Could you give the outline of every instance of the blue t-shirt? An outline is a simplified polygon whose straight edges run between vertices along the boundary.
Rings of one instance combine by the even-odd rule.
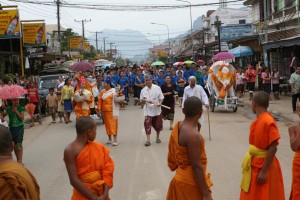
[[[179,80],[178,76],[171,76],[171,83],[173,86],[176,85],[176,84]]]
[[[116,85],[119,83],[120,78],[119,74],[115,74],[112,78],[112,82],[115,86]]]
[[[121,86],[125,86],[125,85],[129,84],[129,79],[126,77],[121,77],[119,81],[119,83]]]
[[[184,73],[183,77],[184,75],[184,80],[187,81],[188,81],[188,80],[190,76],[190,72],[186,70],[185,69]]]
[[[205,86],[205,82],[203,81],[206,81],[207,83],[208,77],[207,75],[203,75],[200,79],[200,84],[203,88]]]
[[[160,77],[160,75],[157,79],[157,85],[161,87],[163,84],[164,86],[165,81],[165,77]]]
[[[135,80],[135,84],[141,84],[145,83],[144,76],[139,76],[141,77],[136,76]]]
[[[156,74],[152,75],[152,82],[155,84],[157,84],[157,80],[158,76],[157,74],[155,75]]]

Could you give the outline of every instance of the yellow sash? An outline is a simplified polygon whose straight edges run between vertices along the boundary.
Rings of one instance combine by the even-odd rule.
[[[250,145],[249,150],[246,154],[243,160],[242,165],[242,175],[243,173],[241,184],[240,186],[241,188],[244,192],[248,192],[249,190],[250,185],[251,181],[251,162],[253,157],[264,158],[267,156],[267,152],[266,150],[262,150],[258,148],[253,145]]]

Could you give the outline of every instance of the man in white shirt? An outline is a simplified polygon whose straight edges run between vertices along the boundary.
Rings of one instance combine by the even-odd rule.
[[[196,85],[196,77],[192,76],[190,76],[189,79],[189,86],[185,87],[183,97],[182,104],[182,108],[184,107],[184,103],[187,98],[193,96],[194,96],[198,97],[207,108],[209,108],[209,101],[206,93],[202,86],[198,85]],[[202,126],[204,121],[203,115],[202,116],[199,121]]]
[[[145,108],[145,114],[144,112],[145,118],[144,125],[146,134],[147,136],[147,140],[145,144],[145,146],[150,146],[151,144],[150,142],[151,126],[154,128],[157,134],[156,143],[161,143],[161,140],[159,139],[160,131],[162,131],[163,125],[163,123],[161,113],[161,109],[160,105],[162,104],[164,97],[160,87],[152,83],[152,79],[151,76],[147,75],[148,76],[145,76],[146,85],[142,90],[140,96],[140,100],[143,105],[146,104]]]

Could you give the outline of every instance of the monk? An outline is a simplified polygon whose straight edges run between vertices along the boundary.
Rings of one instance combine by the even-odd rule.
[[[74,187],[72,198],[72,200],[86,200],[90,199],[94,200],[105,200],[109,199],[109,191],[113,186],[113,178],[114,164],[112,159],[110,158],[108,149],[99,143],[94,141],[96,136],[96,123],[92,118],[88,117],[82,117],[76,120],[76,128],[77,136],[75,140],[67,146],[64,152],[64,159],[68,173],[71,185]]]
[[[104,89],[102,90],[98,99],[98,113],[99,117],[101,112],[102,113],[106,130],[106,134],[108,135],[108,140],[106,144],[111,144],[111,142],[113,146],[117,146],[119,144],[117,143],[118,127],[119,106],[116,102],[115,104],[114,98],[117,94],[115,88],[112,88],[111,81],[111,79],[108,75],[104,80]],[[113,142],[112,139],[112,135],[113,137]]]
[[[17,162],[13,160],[12,156],[12,152],[14,149],[14,145],[12,141],[12,137],[9,129],[2,125],[0,125],[0,200],[22,199],[39,200],[40,198],[40,192],[39,187],[35,178],[22,164]]]
[[[171,135],[169,143],[168,164],[171,171],[176,171],[176,175],[172,180],[170,184],[167,196],[167,200],[212,200],[210,188],[212,184],[209,178],[210,174],[206,174],[207,159],[205,150],[204,139],[200,133],[200,125],[198,121],[203,113],[201,100],[197,97],[190,97],[185,100],[184,105],[183,112],[185,115],[184,121],[176,123],[175,127]]]
[[[300,199],[300,123],[298,123],[294,125],[290,127],[289,126],[288,132],[289,130],[291,148],[295,153],[293,162],[292,173],[292,188],[290,196],[290,200],[296,200]],[[297,106],[297,113],[300,118],[300,103],[298,103]]]
[[[280,135],[274,118],[267,111],[269,104],[269,95],[264,92],[258,92],[254,94],[252,101],[252,110],[255,115],[256,113],[257,118],[251,125],[250,130],[249,141],[250,145],[249,150],[245,156],[242,166],[243,170],[243,174],[241,186],[240,200],[285,200],[283,181],[281,169],[279,161],[275,156]]]
[[[76,118],[79,118],[85,116],[87,117],[90,116],[90,105],[93,101],[93,97],[92,93],[88,90],[86,89],[86,85],[83,81],[80,86],[80,89],[76,91],[74,96],[74,100],[76,104],[75,103],[75,108]]]

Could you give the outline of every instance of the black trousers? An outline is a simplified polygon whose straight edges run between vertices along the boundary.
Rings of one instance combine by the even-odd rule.
[[[296,109],[297,100],[298,98],[300,102],[300,93],[296,93],[298,94],[293,94],[292,97],[292,104],[293,110],[295,113]]]

